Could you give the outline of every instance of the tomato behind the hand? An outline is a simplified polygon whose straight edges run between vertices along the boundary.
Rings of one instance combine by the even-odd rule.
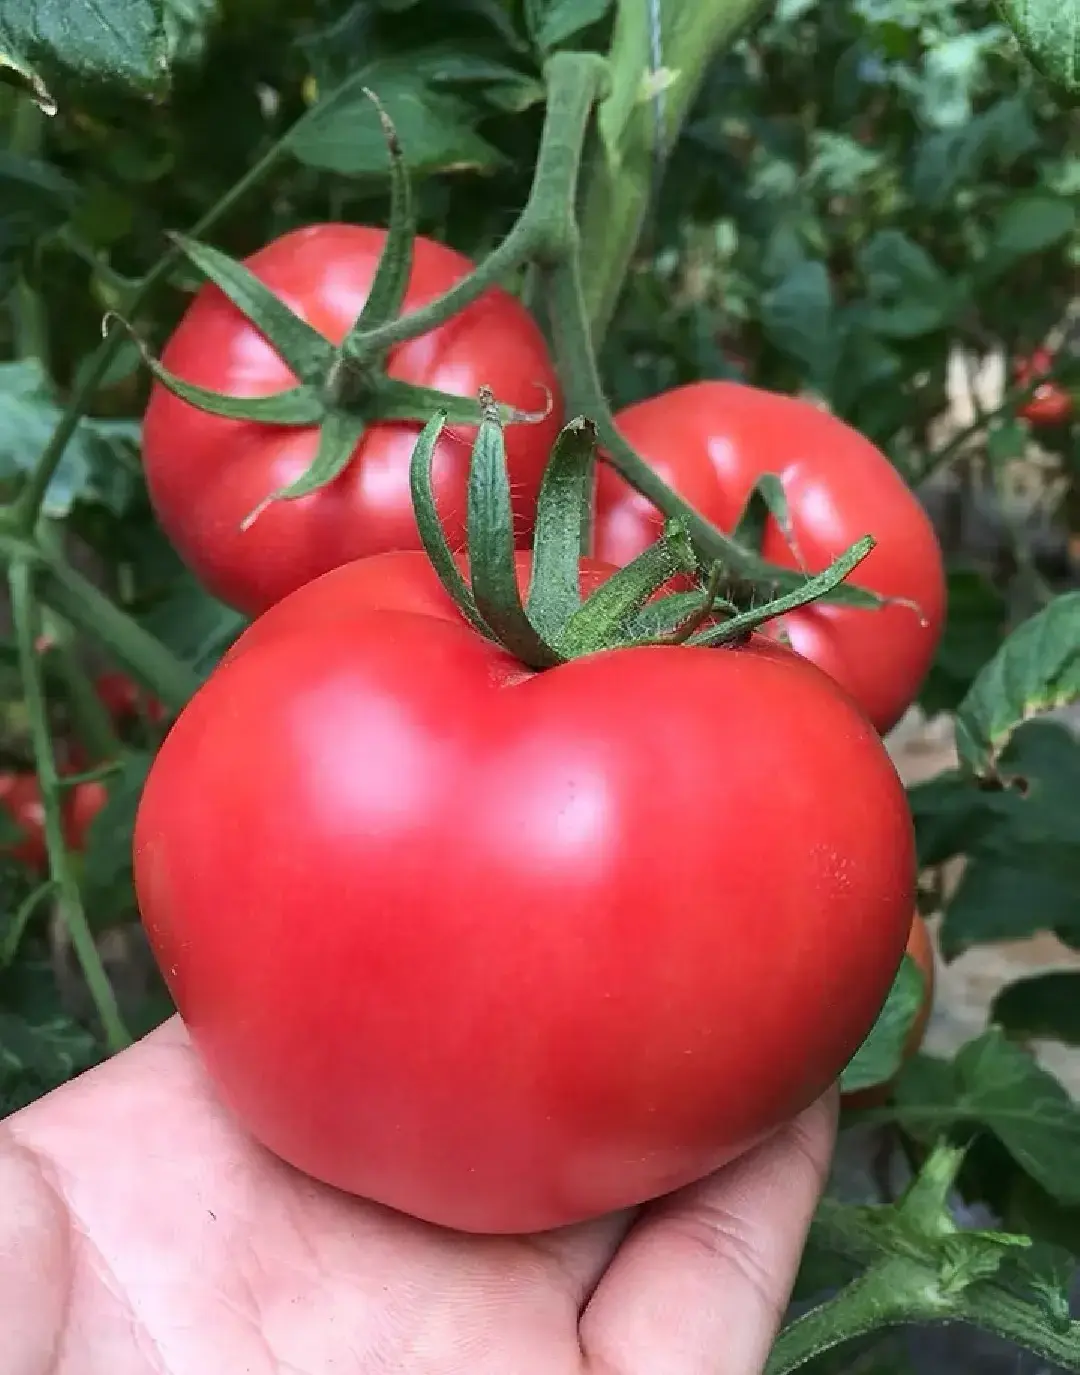
[[[914,840],[903,788],[873,727],[813,664],[766,640],[736,650],[647,646],[599,653],[536,675],[462,622],[419,553],[340,566],[257,621],[181,714],[154,762],[137,814],[134,855],[139,907],[158,962],[207,1068],[239,1119],[274,1152],[319,1179],[433,1222],[471,1231],[518,1232],[549,1228],[644,1200],[704,1176],[776,1129],[827,1088],[869,1031],[902,958],[914,897]]]
[[[3,853],[37,872],[44,871],[48,863],[44,826],[44,808],[38,779],[34,773],[9,772],[0,774],[0,807],[7,815],[21,834],[21,839],[3,847]]]
[[[1056,426],[1066,423],[1073,414],[1073,402],[1071,393],[1054,380],[1049,379],[1036,388],[1035,392],[1019,407],[1019,414],[1036,428]],[[1054,362],[1053,354],[1047,348],[1039,348],[1034,351],[1030,358],[1017,359],[1014,370],[1017,383],[1022,384],[1032,382],[1049,372]]]
[[[817,603],[772,622],[766,634],[785,632],[795,650],[821,667],[851,694],[881,733],[891,729],[914,699],[932,661],[943,628],[946,592],[941,552],[930,519],[889,461],[868,440],[834,417],[803,401],[732,382],[704,382],[681,387],[622,410],[615,418],[618,429],[644,459],[702,515],[727,532],[733,528],[757,479],[768,472],[781,476],[799,556],[808,572],[820,572],[861,536],[872,534],[878,544],[850,581],[884,597],[905,599],[919,608],[893,604],[870,610]],[[594,550],[598,557],[620,565],[629,561],[660,537],[662,514],[606,464],[598,467]],[[769,519],[762,552],[769,561],[792,568],[799,563],[776,523]]]
[[[314,426],[274,427],[202,413],[155,382],[143,425],[143,455],[150,494],[161,525],[186,562],[215,595],[250,615],[257,614],[289,592],[339,564],[381,551],[421,548],[409,489],[409,466],[420,423],[382,422],[368,428],[345,471],[325,488],[306,497],[274,503],[244,532],[240,524],[269,494],[299,478],[315,457],[320,432]],[[393,349],[387,366],[390,377],[472,398],[484,384],[500,402],[539,413],[550,395],[553,410],[544,421],[507,426],[506,451],[521,542],[528,539],[546,459],[562,420],[558,382],[542,334],[520,301],[494,287],[446,324]],[[330,341],[340,343],[366,301],[386,235],[381,229],[345,224],[323,224],[285,234],[246,260],[250,270]],[[277,352],[215,286],[201,289],[163,351],[162,363],[181,378],[235,396],[265,395],[292,387],[296,380]],[[452,547],[464,545],[467,472],[474,429],[458,426],[443,433],[433,465],[436,500]],[[443,245],[418,237],[404,311],[414,312],[448,290],[472,270],[470,261]]]
[[[923,999],[918,1012],[908,1031],[903,1050],[904,1063],[914,1056],[922,1046],[932,1012],[935,983],[935,957],[932,941],[925,920],[917,911],[913,916],[906,952],[915,962],[923,977]],[[889,1101],[895,1081],[887,1082],[842,1095],[842,1103],[849,1108],[868,1108],[880,1106]]]

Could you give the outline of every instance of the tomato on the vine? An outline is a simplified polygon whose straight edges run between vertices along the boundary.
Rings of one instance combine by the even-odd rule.
[[[760,1140],[826,1089],[869,1031],[902,958],[914,897],[914,840],[903,788],[875,730],[823,672],[782,646],[757,637],[743,648],[644,646],[606,650],[536,674],[462,621],[423,553],[396,553],[342,566],[304,587],[257,620],[181,714],[155,760],[136,815],[135,883],[149,941],[199,1053],[236,1116],[271,1150],[316,1178],[439,1224],[472,1231],[515,1232],[549,1228],[644,1200],[707,1174]],[[587,576],[599,582],[612,570],[592,563]]]
[[[0,807],[19,832],[21,838],[3,847],[4,854],[26,865],[29,869],[40,872],[47,867],[47,852],[44,827],[44,809],[39,782],[35,774],[28,772],[0,772]]]
[[[216,416],[200,411],[155,382],[144,421],[143,454],[150,495],[162,527],[187,563],[212,593],[252,616],[330,568],[369,554],[420,547],[409,487],[409,461],[421,424],[403,421],[374,423],[362,437],[347,468],[327,486],[307,496],[272,503],[246,531],[240,524],[273,492],[301,477],[315,458],[320,433],[316,426],[279,427]],[[543,421],[508,426],[506,447],[521,541],[527,540],[548,452],[562,422],[559,386],[542,333],[521,303],[500,288],[492,288],[444,325],[392,349],[386,368],[392,378],[472,398],[484,384],[501,403],[539,413],[550,396],[552,411]],[[289,232],[246,259],[247,268],[334,344],[342,340],[367,299],[387,233],[372,227],[330,223]],[[282,357],[216,286],[208,284],[199,292],[163,351],[163,364],[183,380],[237,396],[270,395],[296,383]],[[435,495],[449,538],[456,547],[464,542],[466,481],[473,428],[454,426],[441,439],[435,463]],[[418,237],[403,311],[416,311],[450,289],[473,269],[467,258],[436,242]]]
[[[846,424],[809,403],[734,382],[710,381],[680,387],[626,408],[615,417],[617,428],[651,466],[709,521],[729,532],[735,525],[758,478],[772,472],[782,478],[798,558],[773,519],[767,524],[762,553],[772,563],[819,572],[862,535],[873,534],[878,544],[850,581],[886,598],[903,599],[917,606],[893,604],[870,610],[816,602],[770,624],[767,634],[785,633],[794,649],[826,671],[854,697],[880,732],[890,729],[913,701],[930,666],[943,628],[946,594],[941,552],[929,517],[892,465],[876,447]],[[598,465],[594,553],[617,565],[626,563],[659,537],[663,515],[607,465]]]
[[[166,719],[167,713],[163,704],[156,698],[146,693],[127,675],[118,671],[110,671],[98,675],[93,682],[98,695],[114,723],[122,725],[144,714],[149,723],[159,724]]]
[[[77,854],[86,850],[91,825],[108,801],[108,790],[104,781],[94,780],[75,784],[66,797],[64,804],[64,821],[65,839],[69,848]]]
[[[924,1040],[932,1011],[935,985],[935,957],[932,941],[925,920],[917,911],[913,917],[906,952],[915,962],[923,976],[923,998],[918,1012],[908,1031],[903,1050],[903,1058],[905,1062],[918,1052]],[[869,1108],[884,1105],[891,1096],[893,1085],[891,1081],[841,1095],[843,1104],[852,1108]]]
[[[1057,381],[1049,379],[1036,387],[1035,392],[1019,407],[1019,414],[1037,428],[1061,425],[1071,418],[1073,411],[1072,395]],[[1050,350],[1044,347],[1035,350],[1030,357],[1017,359],[1014,370],[1016,380],[1021,386],[1033,382],[1050,371],[1055,360]]]

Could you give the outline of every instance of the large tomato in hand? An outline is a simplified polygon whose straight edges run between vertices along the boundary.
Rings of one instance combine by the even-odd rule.
[[[216,417],[198,410],[155,383],[144,422],[143,455],[150,495],[161,525],[187,563],[214,594],[248,614],[257,614],[289,592],[339,564],[380,551],[421,548],[408,486],[409,461],[421,425],[402,422],[373,424],[361,439],[349,465],[335,481],[312,495],[273,504],[244,532],[240,523],[267,496],[301,476],[315,456],[320,433],[316,427],[276,427]],[[393,350],[387,367],[390,377],[473,398],[483,384],[502,402],[534,412],[544,410],[546,387],[554,406],[545,422],[510,425],[506,432],[506,452],[523,542],[531,530],[536,498],[549,451],[562,419],[557,380],[540,330],[520,302],[494,287],[448,323]],[[326,223],[288,233],[249,257],[247,267],[293,309],[334,343],[341,342],[366,300],[386,235],[380,228]],[[180,378],[232,396],[273,394],[296,384],[294,377],[277,352],[215,286],[202,288],[164,349],[162,363]],[[450,541],[457,546],[465,543],[465,490],[473,429],[458,426],[440,439],[434,469],[436,497]],[[434,241],[417,239],[404,311],[414,311],[448,290],[473,268],[468,259]]]
[[[180,715],[153,765],[135,822],[135,881],[146,930],[179,1009],[224,1100],[267,1147],[316,1178],[439,1224],[472,1231],[519,1232],[552,1227],[650,1198],[704,1175],[764,1137],[823,1092],[867,1034],[902,958],[913,903],[914,851],[905,793],[873,727],[814,665],[765,639],[735,650],[650,646],[602,652],[535,675],[459,619],[422,554],[401,553],[346,565],[309,584],[260,618]]]
[[[716,381],[683,386],[622,410],[615,418],[617,428],[651,466],[707,519],[724,530],[732,530],[758,477],[771,472],[783,479],[792,530],[805,569],[820,572],[856,540],[871,533],[878,545],[851,578],[853,583],[886,597],[908,599],[920,609],[894,604],[871,610],[816,603],[773,623],[769,633],[786,632],[794,649],[817,664],[850,692],[880,732],[891,729],[914,699],[933,659],[945,617],[945,583],[940,549],[929,518],[889,461],[863,435],[807,402],[736,383]],[[610,563],[625,564],[659,537],[664,519],[650,502],[628,486],[612,468],[598,466],[595,554]],[[798,561],[775,522],[770,519],[763,547],[764,557],[778,565],[797,566]]]
[[[34,772],[0,772],[0,807],[18,832],[21,838],[0,847],[0,852],[24,864],[33,871],[44,871],[47,865],[47,852],[44,829],[44,810],[39,782]]]

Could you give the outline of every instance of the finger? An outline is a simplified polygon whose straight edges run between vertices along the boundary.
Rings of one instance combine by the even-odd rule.
[[[619,1250],[581,1319],[581,1342],[589,1362],[614,1375],[760,1375],[787,1303],[812,1215],[825,1184],[836,1130],[835,1090],[755,1150],[714,1175],[649,1207]]]

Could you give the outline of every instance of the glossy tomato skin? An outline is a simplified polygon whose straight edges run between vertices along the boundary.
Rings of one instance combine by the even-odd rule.
[[[23,838],[4,850],[5,854],[37,872],[43,872],[47,866],[47,850],[44,831],[44,810],[39,782],[34,773],[9,772],[0,774],[0,805],[22,833]]]
[[[1065,423],[1072,417],[1073,405],[1071,394],[1055,380],[1049,380],[1037,388],[1034,393],[1020,408],[1019,414],[1035,428],[1057,426]],[[1039,348],[1034,351],[1030,358],[1020,358],[1015,365],[1016,380],[1020,383],[1027,383],[1048,372],[1054,363],[1053,354],[1047,348]]]
[[[794,649],[824,670],[852,695],[881,733],[891,728],[913,701],[933,659],[944,623],[946,593],[941,551],[929,518],[891,464],[870,442],[842,422],[806,402],[733,382],[711,381],[683,386],[622,410],[614,419],[620,432],[658,473],[709,520],[724,530],[732,530],[758,477],[771,471],[782,478],[794,533],[805,568],[819,572],[861,536],[872,534],[879,543],[850,580],[883,596],[908,599],[921,608],[922,618],[907,606],[893,605],[871,610],[816,604],[774,622],[769,634],[784,629]],[[660,536],[663,519],[657,510],[604,464],[598,467],[594,553],[607,562],[625,564]],[[796,566],[796,559],[776,524],[770,520],[763,549],[766,559],[784,566]]]
[[[706,1174],[769,1133],[824,1091],[862,1040],[891,984],[908,936],[914,881],[913,837],[903,789],[874,729],[815,666],[767,640],[736,651],[650,647],[599,653],[537,676],[476,634],[440,601],[426,558],[399,554],[341,567],[305,588],[257,623],[179,717],[155,761],[136,817],[136,887],[149,940],[198,1051],[234,1113],[268,1148],[316,1178],[438,1224],[476,1232],[523,1232],[555,1227],[655,1196]]]
[[[144,420],[143,451],[148,488],[160,523],[186,562],[214,594],[251,616],[332,567],[376,552],[420,547],[409,491],[408,468],[420,425],[401,422],[372,425],[340,478],[316,494],[271,506],[244,532],[240,523],[268,494],[301,476],[314,458],[319,436],[316,427],[272,427],[208,415],[180,400],[156,382]],[[506,430],[507,457],[522,542],[528,537],[545,462],[562,420],[559,386],[541,332],[522,305],[502,289],[492,289],[445,325],[393,350],[387,369],[392,377],[459,395],[475,396],[481,384],[489,386],[501,402],[541,413],[550,394],[552,411],[541,423],[511,425]],[[248,268],[333,343],[341,341],[366,300],[386,234],[381,228],[323,223],[288,233],[247,259]],[[295,385],[295,379],[276,351],[216,287],[207,285],[196,297],[163,351],[162,362],[180,378],[232,395],[263,395]],[[473,429],[456,426],[440,439],[433,472],[436,497],[452,547],[464,545],[466,480]],[[442,294],[472,270],[469,261],[444,245],[419,237],[404,310],[415,311]]]

